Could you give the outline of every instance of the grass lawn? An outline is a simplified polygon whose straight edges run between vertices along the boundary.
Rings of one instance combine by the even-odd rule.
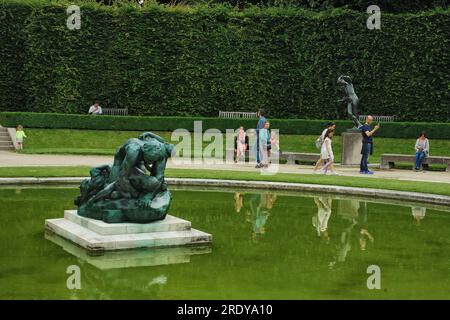
[[[173,169],[166,169],[166,177],[189,178],[223,179],[232,180],[243,180],[285,182],[315,184],[347,186],[406,191],[419,192],[423,192],[450,196],[450,184],[442,183],[402,181],[401,180],[377,178],[334,176],[327,176],[307,174],[295,174],[279,173],[275,175],[261,175],[257,172],[247,172],[223,170]],[[0,177],[80,177],[89,175],[89,167],[0,167]]]
[[[22,152],[27,153],[66,154],[88,154],[111,155],[115,153],[116,148],[129,138],[136,137],[143,132],[137,131],[115,131],[93,130],[51,129],[26,129],[27,136],[25,148]],[[415,138],[407,139],[381,138],[375,138],[374,154],[371,158],[371,163],[376,163],[380,161],[380,154],[385,153],[413,154],[414,150]],[[283,151],[318,153],[314,143],[316,136],[306,135],[281,135],[280,140],[280,146]],[[431,154],[437,156],[446,156],[450,155],[450,140],[430,140],[431,150]],[[338,135],[333,142],[333,147],[336,159],[339,161],[341,152],[341,140]],[[171,132],[155,132],[170,142]],[[210,142],[203,142],[204,148]],[[172,143],[177,144],[178,140]]]

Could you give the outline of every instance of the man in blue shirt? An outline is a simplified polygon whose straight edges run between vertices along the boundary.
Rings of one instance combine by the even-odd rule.
[[[360,127],[362,135],[362,144],[360,170],[360,174],[373,174],[373,172],[368,169],[368,162],[369,154],[371,155],[373,152],[373,135],[380,127],[379,123],[375,126],[373,131],[370,126],[373,121],[373,117],[370,115],[367,116],[365,124]]]
[[[258,114],[259,120],[256,129],[256,157],[257,163],[255,167],[256,168],[261,168],[260,150],[259,137],[259,130],[264,128],[266,121],[267,121],[265,117],[264,116],[265,113],[263,109],[260,109],[257,114]]]

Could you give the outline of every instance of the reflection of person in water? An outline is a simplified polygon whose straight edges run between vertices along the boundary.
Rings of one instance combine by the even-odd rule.
[[[412,214],[414,218],[414,220],[417,226],[420,225],[420,221],[423,219],[424,219],[426,212],[426,208],[424,207],[411,207]]]
[[[355,219],[352,219],[350,225],[341,233],[340,242],[338,246],[337,255],[337,262],[345,262],[348,253],[351,249],[351,238],[353,231],[354,227],[357,223]]]
[[[236,192],[234,196],[235,203],[234,201],[235,209],[235,210],[238,214],[240,212],[243,206],[243,194],[239,192]]]
[[[272,209],[277,197],[276,194],[270,193],[261,193],[259,194],[255,194],[251,196],[250,203],[251,217],[250,219],[253,225],[253,229],[252,238],[256,242],[258,235],[263,235],[265,232],[265,225],[270,214],[270,210]]]
[[[360,226],[359,241],[360,248],[363,252],[364,251],[366,250],[367,240],[368,240],[373,243],[375,241],[374,240],[373,236],[369,233],[368,229],[367,216],[367,202],[360,202],[359,211],[358,222]]]
[[[339,207],[339,215],[345,220],[349,222],[348,226],[342,231],[340,240],[337,246],[337,253],[334,261],[330,262],[329,267],[331,268],[338,262],[345,262],[348,254],[351,250],[352,246],[352,239],[355,239],[354,232],[355,226],[359,225],[359,232],[357,235],[359,246],[361,251],[365,251],[367,246],[367,242],[374,242],[374,238],[368,230],[367,207],[367,203],[354,199],[349,200],[340,200]]]
[[[314,201],[317,206],[317,215],[313,216],[312,221],[313,226],[316,228],[318,236],[328,241],[330,238],[327,230],[328,228],[328,222],[332,212],[332,198],[329,196],[322,196],[318,197],[314,197]]]

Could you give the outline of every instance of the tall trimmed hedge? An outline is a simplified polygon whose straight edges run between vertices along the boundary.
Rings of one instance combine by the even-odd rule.
[[[194,121],[202,121],[202,131],[209,129],[218,129],[224,133],[228,129],[236,129],[242,125],[246,129],[255,128],[257,119],[230,119],[207,117],[175,117],[161,116],[157,117],[139,116],[98,116],[71,114],[12,112],[1,112],[0,117],[0,125],[7,127],[15,127],[20,124],[28,128],[88,129],[101,130],[118,130],[125,131],[129,130],[150,131],[172,131],[178,129],[185,129],[189,131],[194,131]],[[416,138],[420,132],[426,131],[428,136],[433,139],[450,139],[450,124],[442,123],[393,122],[383,123],[381,130],[377,132],[377,136],[393,138]],[[278,129],[281,134],[316,135],[322,132],[328,121],[324,120],[284,119],[270,119],[271,128]],[[352,126],[351,121],[336,121],[336,133],[339,134]]]
[[[450,0],[364,0],[184,0],[188,3],[227,3],[233,6],[245,7],[250,4],[257,5],[267,5],[265,6],[276,5],[293,6],[321,10],[333,7],[345,7],[356,10],[364,11],[369,6],[375,4],[379,6],[383,11],[392,13],[413,12],[428,10],[437,7],[448,7],[450,3]],[[109,3],[110,4],[115,2],[113,0],[97,0],[97,2]],[[160,3],[168,3],[173,2],[173,0],[156,0]],[[181,2],[183,1],[177,0],[175,2]],[[135,0],[127,0],[131,2]],[[116,1],[124,1],[122,0],[115,0]]]
[[[372,0],[155,0],[159,3],[163,3],[170,4],[177,3],[198,4],[213,3],[228,4],[235,7],[245,7],[249,5],[270,6],[283,6],[300,7],[318,10],[321,10],[334,7],[346,7],[355,10],[365,10],[369,5],[377,4],[383,11],[392,13],[415,12],[432,9],[438,7],[448,7],[450,3],[450,0],[378,0],[375,2]],[[136,0],[95,0],[96,2],[107,5],[111,5],[119,3],[136,2]]]
[[[216,116],[219,110],[252,111],[264,106],[271,118],[345,119],[345,106],[336,101],[342,96],[335,79],[342,73],[351,75],[361,102],[361,114],[395,115],[404,121],[450,121],[450,74],[447,69],[450,62],[450,10],[436,10],[419,14],[382,15],[382,30],[367,30],[366,25],[367,13],[347,10],[336,10],[318,13],[292,8],[254,8],[238,11],[222,7],[165,7],[154,5],[139,9],[133,6],[110,7],[91,4],[81,5],[82,25],[80,30],[69,30],[66,26],[66,5],[42,2],[20,2],[8,0],[1,3],[0,26],[1,30],[0,57],[0,110],[72,113],[85,113],[96,97],[108,102],[110,106],[127,107],[133,115]]]

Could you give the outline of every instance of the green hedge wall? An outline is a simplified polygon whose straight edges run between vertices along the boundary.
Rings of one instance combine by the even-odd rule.
[[[366,25],[367,13],[338,9],[319,13],[291,8],[250,8],[240,11],[222,7],[168,7],[150,5],[141,10],[127,5],[119,7],[99,6],[94,3],[82,5],[81,30],[67,30],[66,25],[66,5],[37,1],[25,2],[6,0],[1,3],[0,26],[2,31],[0,41],[0,111],[25,111],[71,113],[85,113],[96,97],[112,106],[127,107],[133,115],[196,116],[216,116],[219,110],[252,111],[264,106],[271,118],[345,119],[345,107],[336,100],[342,96],[335,79],[342,73],[351,75],[361,102],[361,114],[394,115],[406,121],[450,121],[450,74],[447,69],[450,62],[450,10],[437,10],[416,14],[382,14],[382,30],[367,30]]]
[[[0,124],[5,127],[15,127],[20,124],[27,128],[59,128],[109,130],[171,131],[181,128],[194,131],[194,121],[202,121],[202,131],[212,128],[218,129],[223,132],[227,129],[235,129],[242,125],[246,129],[256,127],[257,119],[229,119],[206,117],[172,117],[162,116],[158,117],[134,116],[96,116],[72,114],[38,113],[4,112],[0,114]],[[442,123],[411,123],[391,122],[389,123],[382,123],[382,127],[376,136],[398,138],[408,138],[417,137],[420,132],[425,130],[432,139],[450,139],[450,124]],[[275,129],[279,129],[281,134],[316,135],[320,134],[328,121],[324,120],[282,119],[270,119],[271,127]],[[336,121],[337,126],[336,133],[339,134],[352,126],[351,121]]]
[[[332,7],[341,7],[345,6],[355,10],[365,11],[368,6],[375,4],[379,6],[383,11],[392,13],[411,12],[423,11],[437,7],[446,7],[450,4],[450,0],[365,0],[186,0],[183,2],[192,3],[227,3],[234,6],[244,7],[249,4],[270,6],[271,5],[279,5],[303,7],[312,9],[321,10]],[[98,2],[102,1],[109,4],[114,3],[114,0],[97,0]],[[166,3],[173,2],[173,0],[156,0],[160,3]],[[119,2],[124,0],[115,0]],[[176,0],[178,2],[182,1]]]

